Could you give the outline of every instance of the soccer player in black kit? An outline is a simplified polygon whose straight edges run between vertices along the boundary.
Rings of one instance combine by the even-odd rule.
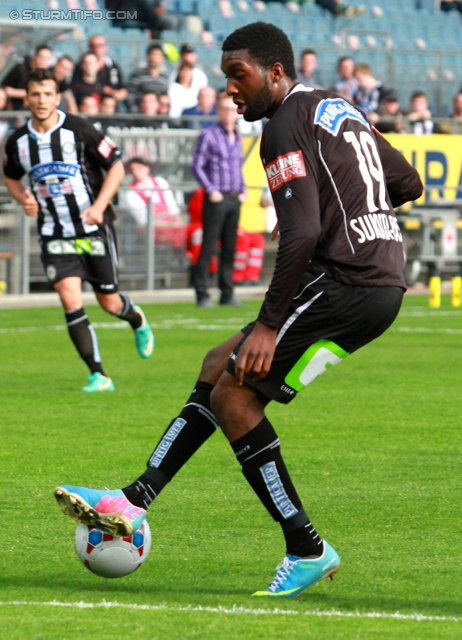
[[[137,349],[141,357],[148,358],[153,354],[154,340],[151,328],[142,309],[133,304],[129,296],[118,289],[117,247],[113,221],[115,216],[110,204],[125,174],[119,150],[112,140],[81,118],[66,114],[57,108],[61,99],[56,78],[50,70],[36,69],[29,74],[26,83],[26,103],[31,112],[31,119],[12,134],[6,143],[4,169],[5,183],[10,193],[23,207],[28,216],[37,216],[41,258],[47,276],[60,298],[64,310],[69,334],[79,354],[90,370],[88,383],[82,390],[86,392],[105,392],[114,390],[114,382],[104,373],[96,335],[83,308],[82,281],[87,279],[93,287],[99,303],[104,310],[128,322],[134,330]],[[22,179],[27,172],[30,181],[31,191],[24,186]]]
[[[423,188],[417,171],[372,128],[362,113],[339,97],[323,91],[313,90],[297,84],[292,47],[286,35],[274,25],[258,22],[238,29],[223,41],[222,68],[227,80],[227,91],[247,121],[268,117],[261,143],[261,156],[276,208],[280,238],[273,276],[256,321],[206,354],[197,384],[179,416],[172,421],[150,458],[143,474],[129,486],[111,492],[62,485],[54,493],[64,512],[75,519],[121,535],[139,527],[151,502],[219,425],[229,441],[248,482],[273,519],[281,525],[287,551],[270,586],[254,595],[273,597],[294,596],[317,581],[333,576],[341,562],[334,548],[319,536],[309,519],[282,458],[278,436],[265,414],[265,406],[272,400],[288,404],[304,387],[330,367],[383,333],[397,316],[405,289],[402,241],[393,208],[420,196]]]

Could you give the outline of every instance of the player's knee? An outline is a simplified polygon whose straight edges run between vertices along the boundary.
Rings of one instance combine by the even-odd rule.
[[[226,421],[224,408],[226,407],[226,393],[221,385],[218,383],[212,391],[210,398],[211,407],[213,412],[217,419],[220,425]]]
[[[200,377],[203,380],[213,384],[217,383],[227,364],[227,357],[225,358],[218,347],[210,350],[206,355],[203,361]]]

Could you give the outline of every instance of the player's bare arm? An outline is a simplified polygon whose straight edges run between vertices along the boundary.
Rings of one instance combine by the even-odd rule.
[[[94,203],[83,212],[80,217],[88,224],[103,224],[104,212],[119,188],[125,174],[123,163],[119,160],[109,169],[104,180],[97,198]]]
[[[6,186],[11,196],[22,205],[27,216],[37,216],[39,209],[37,201],[32,193],[24,185],[21,180],[16,180],[4,177],[5,186]]]

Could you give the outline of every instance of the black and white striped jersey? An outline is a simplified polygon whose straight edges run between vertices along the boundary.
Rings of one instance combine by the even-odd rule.
[[[5,148],[4,175],[10,179],[19,180],[27,173],[30,181],[31,189],[39,204],[38,231],[40,236],[46,238],[68,238],[81,237],[98,232],[98,225],[87,225],[80,217],[81,213],[95,201],[104,179],[104,172],[120,159],[121,152],[113,141],[82,118],[58,111],[59,118],[57,124],[44,134],[35,131],[30,120],[11,135],[7,141]],[[115,216],[110,206],[105,210],[104,223],[112,222]]]

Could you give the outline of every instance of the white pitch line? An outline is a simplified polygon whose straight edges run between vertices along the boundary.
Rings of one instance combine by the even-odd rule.
[[[221,606],[216,607],[199,605],[195,606],[173,606],[165,604],[155,605],[133,604],[104,601],[96,603],[82,601],[78,602],[66,602],[52,601],[48,602],[26,601],[0,601],[0,606],[32,606],[55,607],[82,609],[106,609],[117,608],[144,611],[191,612],[198,612],[215,613],[229,615],[270,615],[293,616],[305,616],[335,618],[376,619],[391,619],[421,622],[425,621],[432,622],[462,622],[462,618],[453,616],[433,616],[416,613],[412,614],[377,612],[369,612],[330,610],[321,610],[317,609],[306,611],[301,611],[277,608],[248,608],[234,605],[230,608]]]
[[[236,330],[236,323],[231,323],[228,319],[221,323],[208,324],[196,323],[198,324],[171,322],[167,321],[164,323],[151,323],[152,329],[171,329],[181,324],[184,330],[209,331],[228,329],[233,329],[237,332],[246,321],[241,322]],[[442,328],[394,326],[388,330],[395,333],[416,333],[458,335],[462,334],[462,328]],[[42,331],[63,331],[66,329],[65,325],[51,325],[49,326],[38,326],[20,327],[0,328],[0,335],[15,333],[24,333]],[[125,322],[112,322],[92,323],[93,327],[98,330],[105,329],[121,329],[125,330],[129,329],[129,325]]]
[[[233,329],[236,331],[246,324],[246,320],[237,321],[230,319],[226,319],[222,321],[217,320],[212,324],[205,324],[201,321],[196,320],[195,323],[188,321],[183,322],[173,321],[167,321],[160,323],[151,322],[150,325],[154,330],[159,329],[171,329],[180,326],[184,329],[189,330],[212,330]],[[61,325],[35,326],[0,328],[0,334],[20,333],[24,333],[42,331],[63,331],[67,327],[63,324]],[[119,321],[121,322],[91,322],[92,326],[96,329],[121,329],[126,330],[130,328],[127,322]]]
[[[455,335],[462,334],[462,329],[460,328],[455,329],[449,328],[439,328],[417,327],[393,327],[390,329],[392,332],[405,333],[419,333],[436,334],[440,334]]]

